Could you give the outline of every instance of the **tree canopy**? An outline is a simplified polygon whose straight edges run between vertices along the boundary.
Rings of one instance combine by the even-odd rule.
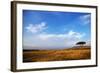
[[[83,41],[82,41],[78,42],[77,41],[76,45],[83,45],[87,43]]]

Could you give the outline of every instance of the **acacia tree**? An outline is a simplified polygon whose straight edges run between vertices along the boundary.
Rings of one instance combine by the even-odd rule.
[[[87,43],[83,41],[79,41],[81,42],[77,42],[76,45],[83,46]]]

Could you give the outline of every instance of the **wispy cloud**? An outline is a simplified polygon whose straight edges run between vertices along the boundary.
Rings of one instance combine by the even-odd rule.
[[[41,32],[42,31],[46,29],[47,27],[46,23],[44,22],[39,23],[41,24],[33,24],[35,25],[31,24],[30,24],[26,27],[25,28],[28,32],[35,33]]]
[[[75,39],[80,39],[86,35],[83,33],[79,33],[72,30],[71,29],[68,33],[64,34],[42,34],[38,35],[39,38],[43,40],[54,39],[64,39],[62,38],[68,39],[77,38]]]
[[[82,24],[83,25],[85,25],[90,24],[91,20],[89,19],[91,19],[91,15],[89,14],[85,15],[79,17],[80,21]]]

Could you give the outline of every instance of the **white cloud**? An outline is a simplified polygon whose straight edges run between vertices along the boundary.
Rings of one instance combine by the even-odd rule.
[[[92,21],[90,19],[91,15],[89,13],[88,15],[84,15],[79,17],[80,21],[81,21],[82,25],[86,25],[90,23]]]
[[[46,29],[47,27],[45,22],[41,22],[40,24],[36,24],[32,25],[34,24],[28,24],[30,25],[24,28],[29,32],[33,33],[37,33],[42,31]]]
[[[70,47],[75,45],[76,43],[77,42],[82,40],[82,38],[86,35],[83,33],[81,33],[70,30],[70,31],[65,34],[41,34],[31,37],[28,38],[30,39],[25,39],[27,38],[23,39],[28,41],[25,42],[23,43],[26,45],[28,44],[25,44],[25,43],[29,42],[27,43],[29,44],[34,44],[30,46],[36,45],[34,47],[48,48],[59,48],[57,49],[61,48]]]
[[[75,32],[71,30],[71,31],[68,32],[68,36],[71,37],[78,38],[79,39],[83,37],[84,35],[85,37],[85,33],[81,33]]]
[[[90,16],[90,14],[82,16],[83,19],[88,19]]]

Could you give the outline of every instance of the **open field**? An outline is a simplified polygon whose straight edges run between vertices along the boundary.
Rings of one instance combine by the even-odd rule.
[[[71,60],[77,60],[86,59],[90,59],[91,57],[91,51],[90,47],[74,47],[69,49],[67,48],[68,49],[58,50],[23,50],[23,62],[36,62],[51,61],[56,61]]]

